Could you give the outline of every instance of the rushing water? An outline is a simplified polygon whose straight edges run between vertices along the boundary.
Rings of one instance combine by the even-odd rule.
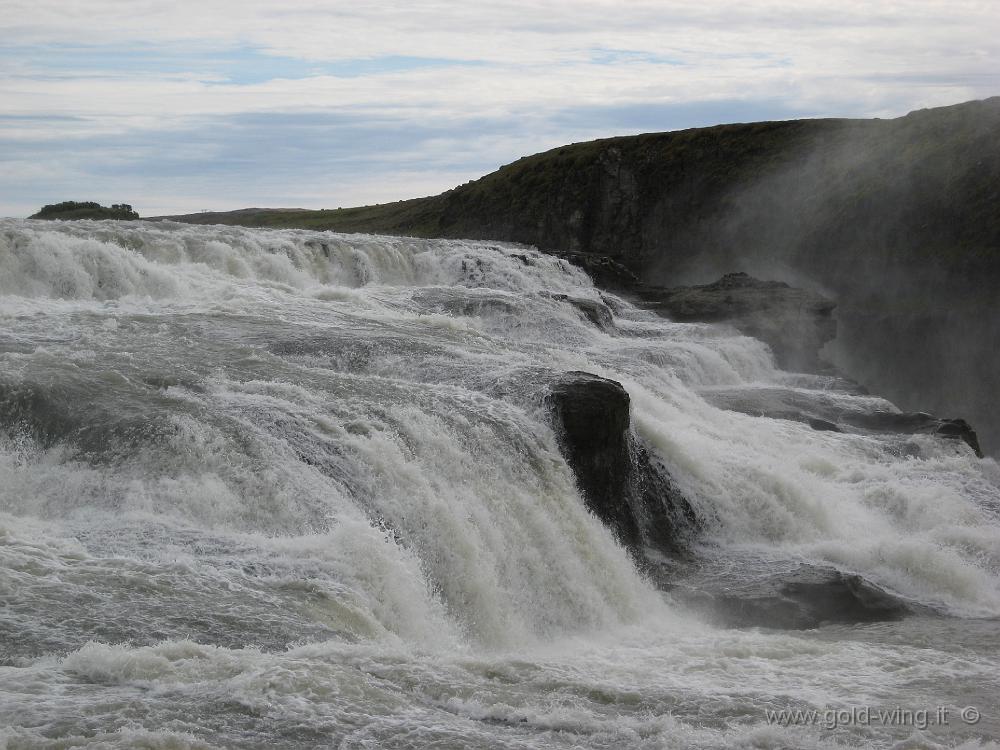
[[[586,276],[563,261],[513,245],[141,223],[4,221],[0,231],[0,748],[68,747],[397,748],[922,747],[989,746],[1000,730],[1000,469],[956,440],[817,432],[802,424],[719,410],[705,400],[712,391],[780,386],[856,409],[893,408],[880,400],[839,391],[833,380],[776,371],[766,346],[723,327],[670,323],[605,295],[616,318],[603,330],[560,295],[603,301]],[[580,369],[620,381],[632,396],[633,430],[664,461],[703,523],[692,562],[735,591],[756,571],[809,562],[860,575],[921,612],[900,621],[799,630],[726,627],[650,580],[582,502],[553,430],[544,394],[554,375]],[[784,727],[766,712],[798,709],[820,713]],[[963,722],[960,710],[972,706],[982,718]]]

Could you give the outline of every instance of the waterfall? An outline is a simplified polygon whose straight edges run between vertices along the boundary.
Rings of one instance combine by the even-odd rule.
[[[777,369],[766,345],[723,326],[669,322],[595,288],[581,269],[534,249],[510,244],[138,222],[47,222],[0,220],[0,515],[0,670],[9,670],[11,705],[30,713],[30,680],[157,686],[269,679],[278,705],[298,691],[354,690],[337,722],[364,724],[353,712],[368,698],[384,711],[429,663],[450,665],[430,679],[431,704],[468,718],[518,722],[538,719],[513,693],[490,707],[478,702],[488,654],[558,652],[567,643],[583,654],[605,641],[687,643],[707,660],[705,628],[588,509],[565,458],[546,398],[548,384],[561,373],[581,370],[620,382],[631,397],[633,434],[663,463],[700,520],[692,556],[725,572],[735,587],[751,570],[806,563],[854,574],[907,603],[955,618],[1000,618],[1000,469],[959,442],[933,437],[820,432],[798,422],[748,415],[716,406],[711,394],[780,387],[848,409],[896,409],[886,401],[834,388],[834,378],[804,379]],[[512,661],[494,665],[496,680],[538,681]],[[256,681],[240,700],[247,715],[268,710]],[[117,721],[115,742],[155,742],[126,721]],[[342,672],[348,665],[396,684],[389,692]],[[544,715],[550,731],[575,720],[569,703]],[[469,672],[475,685],[459,695],[443,687]],[[628,731],[641,738],[661,731],[631,718]],[[675,670],[682,654],[671,644],[662,664]],[[5,736],[13,748],[30,735],[19,731]],[[621,657],[648,678],[640,657]],[[288,665],[310,662],[310,677]]]

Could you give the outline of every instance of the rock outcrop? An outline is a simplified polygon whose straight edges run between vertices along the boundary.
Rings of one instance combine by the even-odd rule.
[[[878,411],[868,414],[847,415],[844,420],[848,424],[872,432],[906,434],[931,434],[948,439],[960,440],[968,445],[979,458],[983,457],[977,433],[963,418],[941,418],[922,412],[900,412]]]
[[[675,597],[725,627],[761,627],[787,629],[809,629],[832,623],[849,624],[897,620],[924,609],[903,601],[885,589],[859,576],[830,567],[801,563],[793,564],[772,562],[773,569],[761,569],[759,561],[741,567],[739,576],[734,576],[728,564],[715,571],[710,564],[703,569],[696,565],[668,585]]]
[[[781,281],[762,281],[741,272],[727,274],[712,284],[674,288],[642,287],[636,290],[642,305],[677,321],[722,322],[732,325],[746,335],[760,339],[770,346],[778,363],[783,369],[816,372],[829,368],[818,355],[822,347],[836,336],[836,322],[832,315],[836,303],[820,294],[792,287]]]
[[[602,288],[617,291],[631,291],[640,285],[640,280],[634,273],[621,263],[609,256],[591,253],[552,251],[551,253],[586,271],[595,284]]]
[[[964,419],[941,418],[922,412],[905,412],[889,411],[888,403],[879,399],[867,408],[839,398],[836,391],[810,391],[780,386],[713,389],[702,392],[702,397],[717,407],[754,416],[788,420],[809,424],[814,430],[825,431],[908,435],[929,434],[945,439],[962,441],[972,449],[979,458],[983,456],[977,433]]]
[[[693,509],[673,484],[665,467],[639,441],[630,431],[630,399],[624,388],[618,382],[583,372],[570,372],[554,383],[548,397],[567,460],[575,474],[582,494],[590,510],[613,530],[622,542],[634,549],[647,546],[669,554],[681,551],[697,524]]]
[[[614,327],[613,313],[606,302],[559,293],[545,293],[549,298],[568,303],[577,309],[588,320],[600,330],[611,331]]]

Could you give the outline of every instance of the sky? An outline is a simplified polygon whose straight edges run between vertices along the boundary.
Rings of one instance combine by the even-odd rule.
[[[454,2],[443,0],[392,2],[296,0],[155,0],[0,0],[0,216],[26,216],[45,204],[69,199],[131,204],[144,216],[257,206],[320,208],[369,204],[439,193],[531,153],[592,138],[738,122],[814,117],[896,117],[909,111],[1000,94],[1000,1],[748,0],[744,2],[617,0]]]

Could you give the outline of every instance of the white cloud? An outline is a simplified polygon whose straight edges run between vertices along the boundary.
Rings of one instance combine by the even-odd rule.
[[[338,113],[358,120],[440,128],[452,153],[482,148],[504,160],[592,133],[586,126],[560,130],[551,123],[560,112],[583,108],[648,107],[717,101],[779,103],[777,114],[893,116],[914,108],[944,104],[1000,93],[1000,7],[991,2],[874,2],[813,0],[762,0],[738,3],[586,0],[546,2],[515,0],[485,4],[433,1],[364,3],[311,0],[207,0],[176,3],[42,0],[5,0],[0,34],[0,135],[9,150],[41,144],[147,134],[152,145],[163,133],[215,128],[220,120],[255,113]],[[209,56],[228,55],[232,66],[253,66],[249,83],[230,82],[228,71],[213,69]],[[476,122],[510,122],[511,137],[483,144]],[[441,167],[442,149],[426,138],[420,143],[428,174]],[[156,53],[193,61],[191,70],[156,66]],[[480,62],[476,65],[407,66],[406,58]],[[289,73],[278,57],[299,59],[305,72],[314,64],[320,74]],[[399,60],[386,68],[350,68],[356,60]],[[372,164],[384,163],[400,154],[383,150],[369,154]],[[536,127],[534,141],[519,124],[527,119]],[[268,79],[268,56],[273,56],[275,77]],[[411,177],[414,195],[424,185]],[[128,63],[147,54],[144,65]],[[59,51],[51,62],[44,51]]]

